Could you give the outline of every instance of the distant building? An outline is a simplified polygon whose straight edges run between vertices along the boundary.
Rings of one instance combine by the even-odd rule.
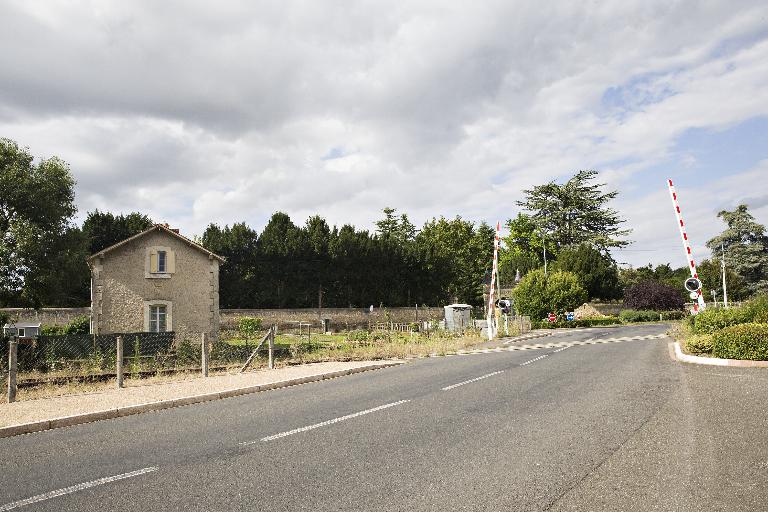
[[[91,332],[95,334],[134,332],[160,332],[175,331],[181,339],[199,339],[200,333],[207,333],[212,340],[217,339],[219,328],[219,267],[225,260],[165,225],[158,224],[149,229],[90,256],[88,261],[92,272],[91,283]]]
[[[41,323],[31,323],[17,322],[3,325],[3,334],[7,337],[13,337],[18,336],[19,339],[24,340],[31,340],[36,338],[40,333]]]

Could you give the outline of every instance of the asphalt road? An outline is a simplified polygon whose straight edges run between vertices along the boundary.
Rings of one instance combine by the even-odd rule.
[[[402,366],[268,392],[0,440],[0,510],[116,510],[411,510],[768,510],[768,371],[761,369],[703,367],[672,362],[665,338],[437,358],[414,361]],[[588,329],[545,338],[546,342],[614,338],[663,333],[665,326]]]

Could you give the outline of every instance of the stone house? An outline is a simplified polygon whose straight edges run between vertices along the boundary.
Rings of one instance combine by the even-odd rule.
[[[219,329],[219,267],[225,260],[165,225],[158,224],[149,229],[90,256],[88,260],[91,271],[91,333],[96,334],[175,331],[178,339],[200,340],[200,333],[207,333],[211,340],[217,340]]]

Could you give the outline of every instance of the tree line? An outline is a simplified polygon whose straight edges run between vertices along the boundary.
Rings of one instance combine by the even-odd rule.
[[[335,307],[402,306],[417,304],[439,305],[459,301],[481,306],[484,282],[488,283],[492,257],[494,230],[487,223],[476,223],[460,218],[433,218],[418,229],[405,214],[386,207],[373,232],[350,225],[332,226],[316,214],[297,226],[286,213],[275,212],[260,233],[243,222],[221,226],[212,223],[196,241],[227,260],[220,270],[220,305],[226,308]],[[1,306],[44,307],[84,306],[90,302],[90,274],[86,257],[152,226],[154,221],[142,213],[117,214],[99,211],[88,212],[81,226],[74,224],[74,182],[67,164],[56,157],[35,162],[29,151],[8,139],[0,139],[0,284]],[[622,227],[625,221],[609,206],[617,191],[605,191],[596,171],[580,171],[563,183],[551,182],[524,191],[524,199],[516,203],[521,211],[504,224],[508,233],[501,242],[499,271],[502,286],[509,287],[530,272],[542,270],[546,263],[548,271],[572,273],[587,300],[619,300],[627,288],[647,280],[667,284],[684,294],[681,284],[689,269],[664,265],[620,269],[609,251],[629,245],[629,230]],[[720,258],[725,250],[729,296],[737,300],[768,289],[768,239],[763,226],[755,221],[744,204],[734,210],[719,212],[728,229],[708,242],[713,257],[698,264],[705,290],[720,288]]]

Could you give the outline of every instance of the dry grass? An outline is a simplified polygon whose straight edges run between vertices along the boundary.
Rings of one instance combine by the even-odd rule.
[[[375,341],[349,341],[343,336],[328,337],[321,345],[313,345],[312,349],[301,343],[293,344],[289,357],[276,359],[275,363],[276,367],[319,362],[399,359],[437,355],[443,355],[472,347],[484,341],[476,331],[463,336],[439,335],[434,333],[429,337],[415,333],[411,335],[404,333],[379,334]],[[18,388],[17,400],[30,400],[88,393],[98,393],[116,387],[115,378],[106,381],[96,382],[74,382],[63,384],[46,383],[33,387]],[[199,370],[165,375],[159,375],[134,380],[126,374],[125,387],[132,387],[157,385],[200,378]],[[210,374],[234,373],[239,371],[240,364],[233,364],[224,369]],[[263,368],[267,365],[265,355],[255,360],[251,368]],[[37,377],[51,377],[44,374]],[[18,377],[29,377],[25,374]]]

